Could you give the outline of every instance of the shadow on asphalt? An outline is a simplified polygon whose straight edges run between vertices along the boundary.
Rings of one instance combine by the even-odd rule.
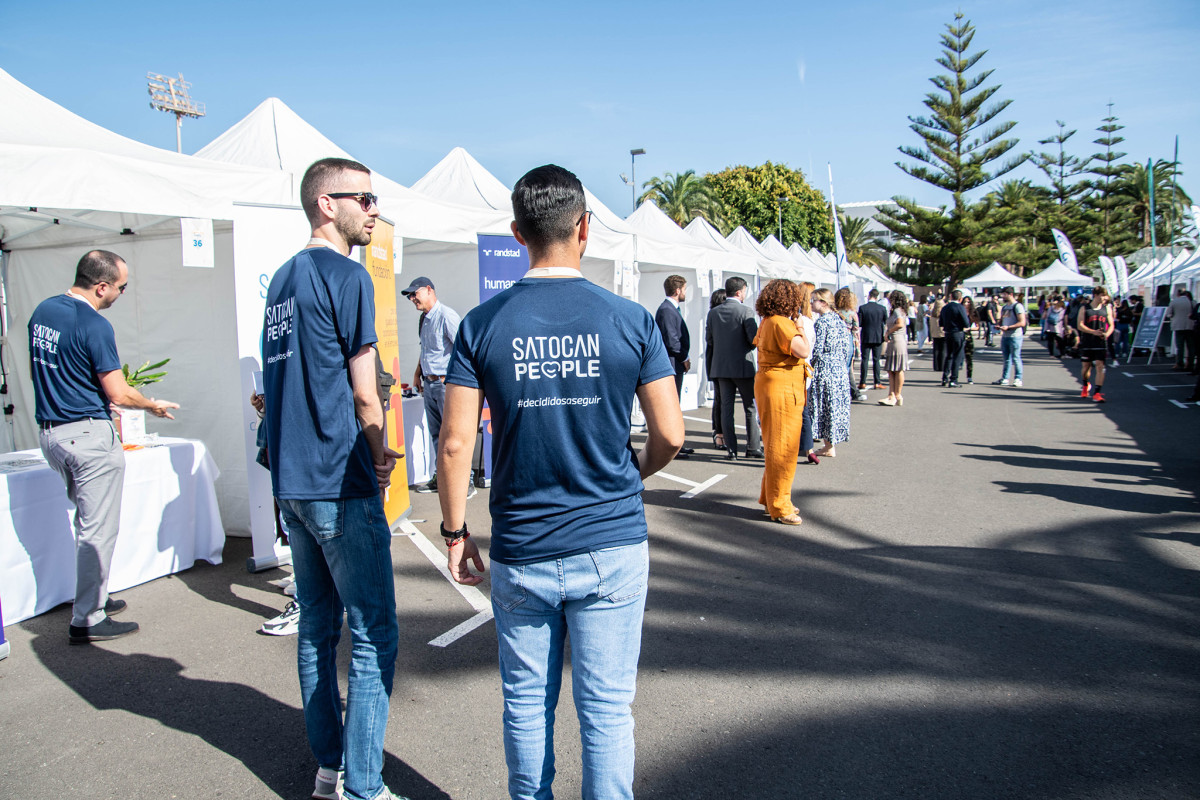
[[[639,770],[638,796],[650,798],[1001,798],[1109,797],[1194,797],[1200,786],[1197,637],[1200,633],[1200,573],[1168,564],[1143,539],[1165,536],[1132,524],[1110,529],[1090,521],[1071,526],[1014,533],[997,548],[911,547],[882,544],[846,550],[770,525],[732,525],[714,513],[696,524],[695,537],[652,536],[654,558],[671,564],[652,576],[641,662],[642,673],[706,671],[730,676],[730,692],[746,686],[758,696],[780,694],[779,713],[756,731],[757,711],[718,720],[695,732],[696,750],[682,762]],[[839,696],[862,693],[860,702],[807,704],[791,691],[836,682]],[[810,529],[847,536],[836,521],[801,510]],[[738,735],[721,739],[722,729],[737,729]],[[746,547],[746,533],[755,534],[754,548]],[[689,698],[702,707],[710,698]]]
[[[159,721],[162,725],[194,736],[243,763],[263,784],[280,797],[306,797],[312,790],[312,774],[296,771],[294,753],[308,753],[302,712],[244,684],[184,677],[182,665],[174,659],[144,654],[121,654],[98,647],[69,647],[59,624],[37,632],[29,645],[44,666],[97,710],[121,710]],[[385,783],[410,788],[413,800],[449,797],[401,760],[386,752],[383,773]]]

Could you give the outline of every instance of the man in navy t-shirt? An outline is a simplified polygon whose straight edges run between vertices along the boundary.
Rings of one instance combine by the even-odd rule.
[[[590,221],[582,185],[572,173],[553,165],[536,168],[521,179],[513,190],[514,234],[529,249],[531,268],[522,281],[467,314],[460,327],[449,369],[439,465],[441,506],[451,574],[459,583],[476,584],[482,579],[468,565],[484,566],[464,524],[466,485],[483,399],[490,405],[494,464],[491,491],[492,601],[498,635],[504,703],[504,737],[512,798],[548,797],[553,774],[552,722],[560,684],[566,635],[571,636],[576,706],[582,729],[584,797],[632,798],[634,752],[631,702],[634,696],[648,569],[647,530],[641,496],[643,479],[669,463],[683,442],[683,422],[672,368],[654,320],[646,310],[583,279],[578,268],[587,242]],[[646,447],[636,453],[630,442],[630,413],[636,395],[649,427]]]
[[[383,746],[398,640],[390,536],[382,501],[397,454],[386,447],[376,369],[373,285],[365,267],[347,257],[352,247],[368,245],[378,212],[368,169],[354,160],[329,158],[311,164],[301,183],[301,203],[313,229],[308,246],[280,268],[269,285],[262,338],[267,442],[274,494],[288,528],[299,604],[298,663],[308,742],[319,767],[313,797],[336,798],[344,767],[344,797],[358,800],[393,797],[382,781]],[[348,618],[353,644],[344,717],[338,686],[336,651],[344,617]]]
[[[108,597],[107,582],[119,527],[125,455],[110,418],[110,404],[151,411],[158,417],[173,418],[169,410],[180,407],[172,402],[147,398],[126,383],[117,351],[112,325],[97,312],[110,307],[127,290],[129,270],[123,258],[109,251],[95,250],[86,253],[77,264],[75,282],[65,293],[46,299],[35,310],[28,324],[32,377],[40,447],[50,466],[64,479],[70,500],[75,504],[76,564],[76,591],[68,637],[72,645],[113,639],[136,632],[140,626],[133,622],[117,622],[109,617],[127,608],[125,601]]]

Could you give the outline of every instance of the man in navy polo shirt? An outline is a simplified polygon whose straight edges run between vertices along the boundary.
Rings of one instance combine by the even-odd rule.
[[[641,307],[585,280],[578,271],[590,228],[583,187],[572,173],[550,164],[525,174],[513,190],[514,234],[529,250],[531,269],[520,282],[468,313],[461,325],[449,369],[439,465],[442,530],[449,549],[449,570],[457,582],[476,585],[483,562],[465,527],[466,484],[483,399],[491,406],[494,469],[491,496],[492,604],[496,622],[504,702],[504,738],[511,798],[550,797],[554,768],[552,725],[560,687],[566,636],[570,634],[576,707],[581,726],[584,798],[632,798],[634,751],[632,711],[648,572],[647,530],[641,496],[643,479],[669,463],[683,442],[684,427],[672,367],[653,318]],[[649,434],[645,448],[635,453],[630,441],[630,413],[635,395],[645,415]]]
[[[380,493],[388,487],[397,454],[386,447],[376,369],[373,284],[365,268],[347,257],[352,247],[368,245],[378,212],[367,167],[351,160],[331,158],[317,161],[307,169],[301,185],[301,202],[313,230],[307,247],[278,269],[269,286],[263,332],[266,431],[274,493],[289,532],[299,608],[298,668],[308,740],[318,768],[313,798],[339,798],[339,781],[344,769],[344,796],[353,800],[374,800],[394,797],[382,781],[383,747],[398,639],[389,530]],[[344,617],[348,620],[353,643],[344,713],[338,686],[337,646]]]
[[[48,298],[37,306],[28,325],[32,375],[40,447],[50,466],[65,480],[68,496],[75,505],[76,565],[76,591],[68,637],[72,645],[114,639],[138,631],[138,623],[116,621],[110,618],[127,607],[126,601],[108,597],[107,582],[119,527],[124,473],[124,452],[110,418],[110,404],[148,410],[157,416],[174,419],[169,410],[180,408],[176,403],[146,397],[126,383],[117,351],[112,325],[97,312],[110,307],[125,291],[129,282],[127,264],[121,257],[109,251],[95,250],[86,253],[77,264],[74,283],[65,293]]]

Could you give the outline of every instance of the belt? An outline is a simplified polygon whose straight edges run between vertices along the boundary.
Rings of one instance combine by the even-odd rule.
[[[422,376],[424,380],[440,381],[444,379],[445,375],[429,375],[427,374]]]
[[[71,424],[88,421],[94,418],[80,418],[80,419],[57,421],[44,421],[39,424],[39,428],[44,431],[47,431],[59,426]]]

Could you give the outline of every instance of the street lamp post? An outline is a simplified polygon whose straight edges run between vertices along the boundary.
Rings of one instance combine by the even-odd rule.
[[[644,155],[646,152],[644,148],[636,148],[630,150],[631,160],[631,178],[630,182],[631,194],[631,213],[636,210],[636,157],[640,155]]]

